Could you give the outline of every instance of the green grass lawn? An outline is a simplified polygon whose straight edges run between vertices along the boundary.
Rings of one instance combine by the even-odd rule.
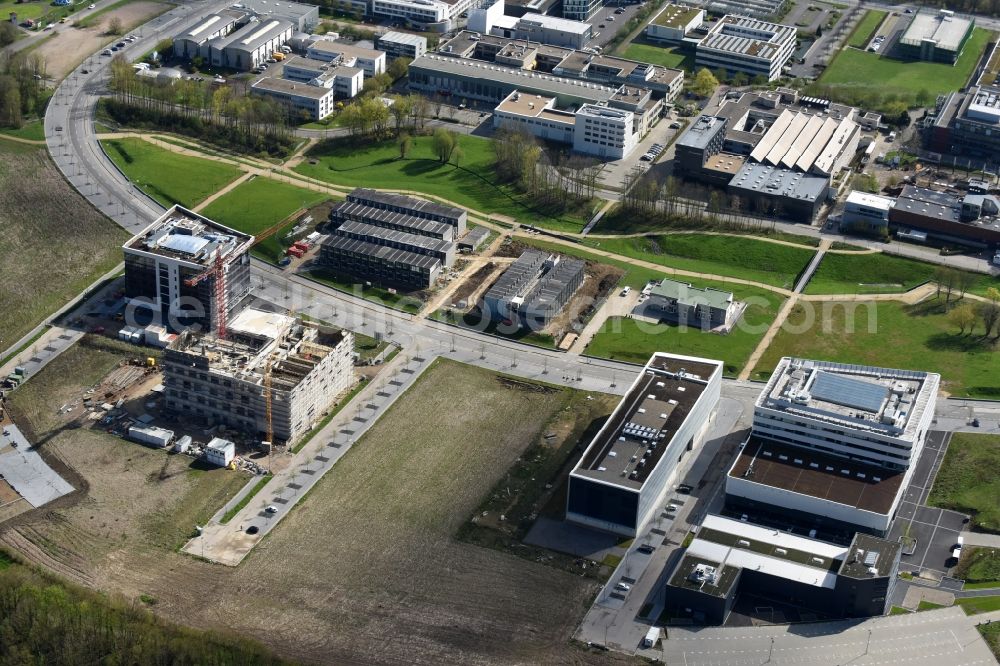
[[[887,13],[886,11],[874,10],[867,10],[864,15],[855,28],[848,40],[847,45],[862,49],[866,47],[868,43],[873,36],[875,31],[884,19]]]
[[[419,312],[424,303],[420,298],[402,293],[391,293],[386,289],[376,286],[365,286],[357,280],[338,275],[326,269],[313,269],[302,274],[315,281],[341,291],[359,296],[368,300],[404,311],[413,314]]]
[[[193,207],[240,176],[242,172],[233,166],[199,158],[174,153],[137,138],[121,138],[101,141],[105,152],[122,172],[137,186],[167,208],[176,203],[189,208]]]
[[[943,314],[943,297],[912,306],[895,301],[866,302],[799,303],[793,309],[787,321],[763,355],[754,372],[754,379],[767,378],[782,355],[849,363],[937,372],[942,375],[943,389],[956,396],[996,399],[1000,398],[1000,353],[995,345],[976,336],[960,335]]]
[[[659,264],[672,268],[750,280],[792,289],[796,277],[807,265],[814,253],[810,250],[736,236],[689,234],[669,234],[671,235],[613,239],[587,240],[587,244],[610,252]]]
[[[1000,465],[1000,436],[969,433],[954,433],[928,500],[928,504],[971,514],[971,528],[1000,534],[1000,477],[995,473]],[[960,577],[972,582],[1000,580],[1000,556],[990,549],[981,548],[970,552],[959,565]]]
[[[388,189],[407,189],[441,197],[461,206],[470,207],[485,213],[498,213],[516,218],[521,222],[567,231],[580,231],[589,217],[589,210],[579,213],[549,215],[533,208],[527,197],[506,186],[497,186],[494,168],[495,158],[490,140],[466,135],[458,135],[462,154],[458,167],[453,164],[442,165],[433,155],[431,137],[415,137],[408,159],[401,160],[395,141],[370,142],[359,145],[354,141],[338,140],[321,143],[309,151],[308,156],[318,162],[312,165],[308,159],[294,169],[301,174],[343,186],[358,186]]]
[[[977,628],[985,640],[996,658],[1000,660],[1000,622],[996,622],[985,625],[978,625]]]
[[[289,217],[298,210],[307,209],[329,197],[324,194],[265,178],[257,177],[239,185],[207,206],[202,212],[206,216],[225,225],[250,234],[259,234]],[[291,221],[273,235],[255,245],[252,251],[256,256],[275,262],[281,258],[287,245],[284,236],[295,223]]]
[[[967,615],[972,615],[991,612],[1000,610],[1000,596],[985,596],[983,597],[969,597],[956,599],[956,604],[961,606],[965,611]]]
[[[980,547],[971,547],[966,549],[956,570],[955,577],[966,581],[965,589],[979,589],[995,587],[1000,587],[1000,550],[994,548]],[[968,490],[977,491],[979,496],[986,501],[991,502],[995,506],[1000,505],[1000,486],[989,488],[993,484],[987,483],[987,490],[982,489],[983,484],[978,484],[981,488],[968,488]],[[987,444],[981,448],[990,449],[993,454],[992,459],[987,459],[983,463],[995,465],[1000,459],[1000,446],[991,447]],[[973,455],[981,453],[973,449]],[[995,440],[1000,444],[1000,437]]]
[[[907,615],[911,613],[911,611],[905,608],[898,606],[892,606],[889,614],[890,616],[899,615]]]
[[[896,94],[909,98],[925,88],[931,95],[956,91],[964,86],[975,68],[990,37],[989,31],[976,27],[956,65],[931,62],[913,62],[890,59],[879,54],[850,48],[841,50],[820,77],[818,83],[829,88],[846,87],[869,91],[881,95]]]
[[[853,294],[894,293],[906,291],[934,278],[936,264],[885,254],[826,254],[805,290],[806,294]],[[989,286],[1000,286],[1000,279],[977,274],[969,292],[983,295]]]
[[[483,329],[481,317],[471,314],[460,315],[460,313],[454,313],[447,307],[430,314],[430,317],[438,321],[481,331],[485,333],[545,348],[554,349],[557,342],[552,335],[524,328],[520,328],[510,332],[506,332],[506,327],[501,326],[499,331],[496,323],[490,323]]]
[[[622,56],[628,59],[651,63],[665,67],[690,71],[694,71],[694,54],[684,54],[679,47],[664,47],[652,44],[633,42],[625,50]]]
[[[20,138],[31,140],[42,141],[45,139],[43,122],[39,119],[24,122],[21,128],[12,128],[6,127],[0,128],[0,133]]]
[[[9,14],[16,11],[19,23],[27,19],[35,20],[42,16],[51,10],[53,6],[51,2],[32,2],[16,3],[11,0],[4,0],[0,5],[0,16],[4,21],[9,20]]]
[[[935,610],[946,607],[944,605],[924,600],[921,600],[918,605],[917,611]]]
[[[735,293],[737,299],[749,301],[741,323],[727,335],[705,332],[693,327],[684,327],[662,324],[652,324],[629,318],[610,317],[588,345],[586,351],[587,355],[638,363],[645,363],[654,352],[661,351],[679,354],[719,359],[724,362],[724,374],[731,377],[739,374],[751,354],[774,319],[783,300],[780,296],[764,290],[740,287]],[[723,284],[700,281],[699,286],[714,286],[725,288]]]

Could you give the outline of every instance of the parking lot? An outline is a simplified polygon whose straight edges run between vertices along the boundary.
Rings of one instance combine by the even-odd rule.
[[[889,539],[894,541],[906,535],[916,541],[912,554],[904,554],[900,566],[902,571],[929,571],[946,576],[957,562],[951,557],[951,553],[965,524],[967,517],[957,512],[930,507],[925,505],[938,470],[947,449],[950,433],[934,431],[930,433],[910,483],[905,490],[902,502],[890,530]]]
[[[621,28],[625,24],[633,17],[642,5],[638,3],[609,2],[587,22],[593,24],[593,37],[587,46],[591,48],[595,47],[602,47],[610,41]]]

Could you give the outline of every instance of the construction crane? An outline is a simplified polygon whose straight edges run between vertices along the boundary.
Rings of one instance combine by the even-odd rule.
[[[226,305],[227,301],[225,264],[221,253],[217,251],[214,261],[210,267],[201,273],[184,281],[185,285],[192,287],[197,285],[209,277],[214,277],[214,303],[216,318],[216,336],[221,339],[227,339],[227,320]]]

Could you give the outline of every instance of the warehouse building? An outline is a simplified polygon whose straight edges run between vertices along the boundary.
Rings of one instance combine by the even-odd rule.
[[[332,113],[334,109],[334,92],[332,88],[296,82],[281,78],[265,77],[251,84],[251,92],[256,95],[273,99],[287,106],[293,118],[307,118],[313,120],[320,120]]]
[[[889,228],[898,232],[918,231],[940,241],[976,247],[982,247],[1000,244],[1000,202],[995,197],[978,194],[970,194],[962,198],[946,193],[909,185],[905,185],[889,213]]]
[[[754,507],[769,506],[814,525],[850,531],[862,531],[882,536],[886,535],[932,424],[940,377],[936,374],[783,357],[754,405],[753,434],[730,469],[726,483],[727,505]]]
[[[723,365],[718,361],[656,352],[639,373],[622,400],[586,449],[569,476],[566,515],[567,521],[628,537],[637,536],[662,504],[668,491],[677,481],[677,469],[686,454],[699,446],[712,420],[719,400]]]
[[[375,43],[376,49],[383,51],[389,60],[403,57],[413,59],[423,56],[427,51],[427,38],[420,35],[390,31],[376,37]]]
[[[203,49],[201,54],[211,66],[224,67],[245,71],[252,70],[265,61],[291,37],[294,28],[290,22],[279,19],[266,19],[260,21],[254,20],[226,36],[213,39],[206,44],[207,52]]]
[[[689,617],[697,624],[725,624],[739,594],[750,594],[782,601],[829,616],[847,618],[878,616],[886,613],[898,571],[901,552],[901,544],[859,533],[847,544],[830,543],[717,515],[708,514],[668,580],[665,596],[667,610],[676,616]]]
[[[331,227],[336,227],[347,221],[362,222],[387,229],[395,230],[447,241],[455,240],[455,228],[449,224],[433,220],[418,217],[405,213],[385,210],[346,200],[334,204],[329,214],[329,220]]]
[[[215,39],[227,36],[236,29],[245,16],[244,12],[232,10],[226,10],[219,13],[213,13],[200,18],[173,37],[173,52],[176,57],[190,59],[207,52],[207,43]]]
[[[386,54],[381,51],[333,41],[321,40],[312,43],[307,49],[306,54],[308,58],[347,67],[362,69],[365,78],[371,78],[386,71]]]
[[[459,208],[445,205],[413,197],[389,193],[367,188],[357,188],[346,197],[346,201],[375,209],[402,214],[421,219],[443,223],[453,227],[455,237],[464,234],[467,224],[467,212]]]
[[[704,9],[685,5],[673,4],[668,4],[650,21],[645,30],[645,35],[649,40],[666,43],[680,43],[688,33],[700,27],[704,21]]]
[[[975,27],[975,19],[956,16],[953,11],[941,9],[934,13],[923,11],[917,13],[897,43],[896,49],[900,56],[910,59],[954,64],[962,53]]]
[[[796,29],[793,27],[735,15],[726,15],[710,28],[707,35],[697,44],[695,61],[698,68],[723,69],[730,73],[743,72],[751,77],[762,76],[771,81],[781,77],[783,69],[792,56],[796,46]]]
[[[342,276],[368,281],[378,285],[410,291],[430,288],[434,285],[442,270],[441,262],[437,258],[379,245],[365,241],[335,236],[330,236],[321,243],[319,261],[321,265]]]
[[[292,2],[285,0],[239,0],[239,6],[257,16],[262,20],[266,18],[276,18],[292,23],[295,31],[299,33],[309,33],[320,22],[319,7],[315,5]]]
[[[250,293],[250,264],[249,249],[254,243],[254,237],[224,226],[176,204],[143,231],[128,241],[123,247],[125,266],[125,296],[131,309],[152,309],[154,320],[176,330],[188,327],[216,330],[223,316],[227,321],[244,307]],[[221,288],[225,294],[224,313],[217,312],[217,283],[220,279],[224,283]]]
[[[362,240],[373,244],[407,251],[416,254],[424,255],[438,259],[446,267],[450,267],[454,262],[455,244],[452,242],[415,234],[404,231],[394,230],[362,222],[346,221],[328,231],[331,235],[358,240]]]
[[[721,333],[728,333],[741,317],[746,305],[736,301],[732,293],[710,287],[700,288],[679,280],[663,279],[651,287],[645,300],[637,305],[633,310],[633,315],[681,326],[688,326]]]
[[[854,190],[849,193],[841,216],[840,229],[845,232],[861,234],[886,234],[888,230],[890,212],[896,202],[894,198]]]
[[[272,441],[290,444],[311,430],[338,397],[353,385],[353,334],[273,313],[247,308],[231,322],[227,340],[186,331],[167,347],[162,358],[165,409],[167,413],[209,426],[221,426],[246,433],[250,438],[264,440],[268,431],[266,402],[269,389]]]
[[[738,196],[754,210],[802,222],[809,222],[816,216],[824,202],[829,198],[830,177],[799,172],[785,168],[755,163],[745,163],[736,172],[727,188],[731,194]]]
[[[482,311],[493,322],[511,322],[535,331],[543,328],[567,303],[583,282],[585,275],[585,262],[532,249],[524,251],[483,295]]]

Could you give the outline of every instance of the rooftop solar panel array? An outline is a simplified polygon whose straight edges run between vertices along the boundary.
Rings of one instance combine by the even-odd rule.
[[[886,386],[851,378],[828,372],[818,371],[809,391],[814,398],[846,407],[858,409],[873,413],[878,413],[889,394],[889,390]]]

